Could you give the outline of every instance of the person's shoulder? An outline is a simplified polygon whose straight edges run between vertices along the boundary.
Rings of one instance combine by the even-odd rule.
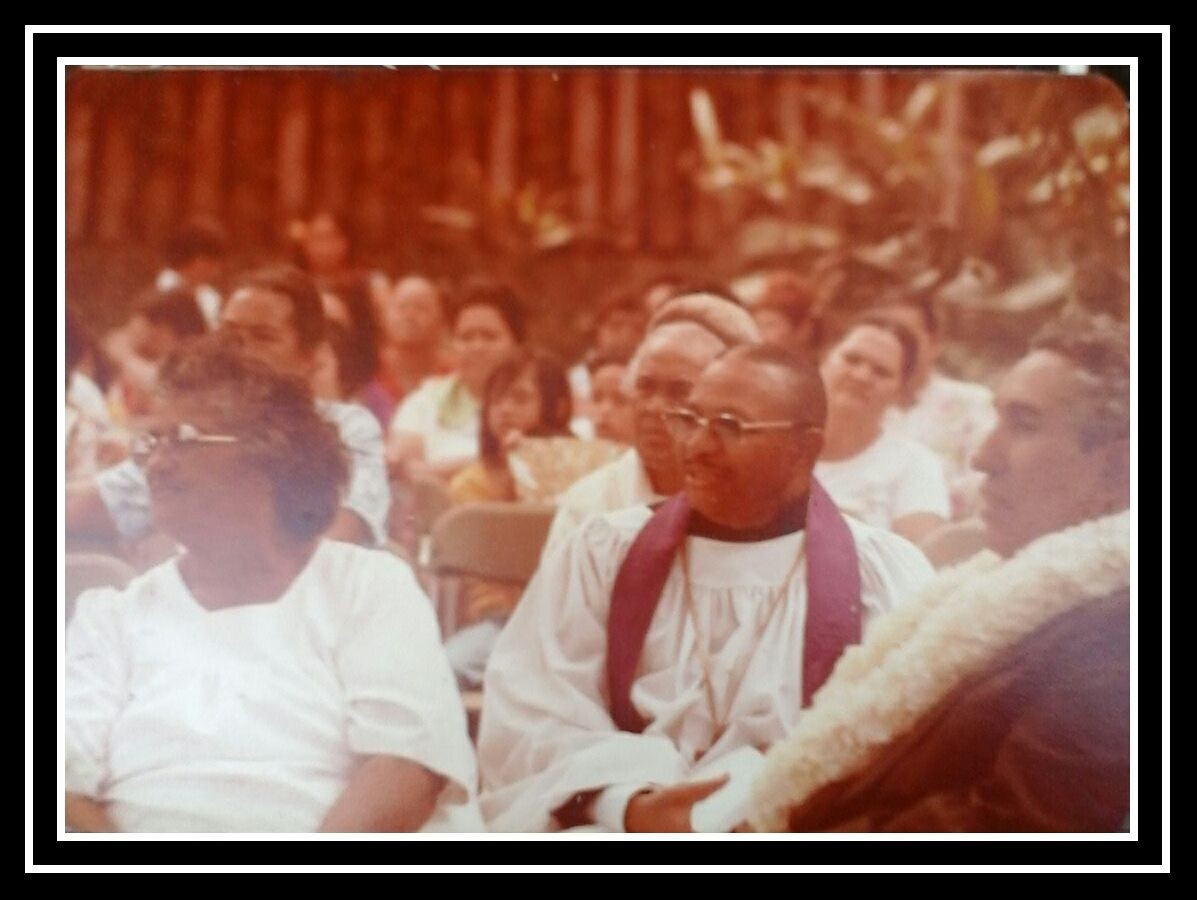
[[[577,480],[559,496],[558,505],[581,509],[593,508],[596,495],[601,494],[601,489],[616,476],[623,460],[621,456],[595,469]]]
[[[904,537],[888,529],[868,524],[853,517],[845,515],[844,520],[850,529],[861,563],[867,565],[870,560],[879,560],[900,559],[919,566],[930,568],[926,556],[918,546]]]
[[[638,466],[639,462],[634,447],[628,450],[579,479],[559,496],[558,505],[581,511],[605,512],[608,508],[603,503],[611,487],[624,480],[630,470]]]
[[[124,586],[102,586],[88,589],[80,593],[76,600],[74,616],[127,618],[138,616],[166,605],[176,596],[179,579],[177,572],[177,559],[173,557],[133,576]]]
[[[980,383],[958,379],[937,373],[932,383],[935,393],[941,397],[972,404],[992,403],[993,395],[991,389]]]
[[[366,547],[358,544],[325,538],[320,541],[315,551],[314,565],[321,572],[345,583],[366,576],[380,575],[414,579],[414,574],[408,564],[396,554],[384,548]]]
[[[343,439],[363,440],[372,439],[382,440],[382,429],[375,416],[365,406],[355,402],[331,401],[320,401],[317,407],[324,417],[337,427]]]
[[[900,461],[908,466],[924,467],[929,464],[935,466],[939,465],[937,456],[927,445],[912,437],[890,430],[884,430],[879,440],[877,446],[879,453],[888,458]]]
[[[643,504],[615,510],[590,512],[583,517],[574,533],[573,540],[584,546],[592,553],[605,554],[616,553],[616,548],[625,547],[631,543],[652,515],[651,509]]]

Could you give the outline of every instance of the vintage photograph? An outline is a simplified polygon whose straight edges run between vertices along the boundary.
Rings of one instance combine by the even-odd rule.
[[[64,90],[65,416],[64,797],[66,831],[188,834],[670,832],[730,833],[1125,834],[1131,830],[1131,120],[1129,67],[662,65],[66,65]]]

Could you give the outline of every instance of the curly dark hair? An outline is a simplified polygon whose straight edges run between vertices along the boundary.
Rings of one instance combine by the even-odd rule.
[[[1079,419],[1079,433],[1082,446],[1087,449],[1115,440],[1128,439],[1130,432],[1130,351],[1129,329],[1126,324],[1105,315],[1092,315],[1081,312],[1070,312],[1043,327],[1032,341],[1031,349],[1051,351],[1065,358],[1083,372],[1087,383],[1083,401],[1076,407],[1075,414]]]
[[[285,534],[302,541],[315,538],[329,526],[337,510],[348,473],[346,454],[335,427],[316,410],[310,388],[302,379],[278,373],[269,366],[236,351],[217,336],[207,336],[188,343],[165,360],[160,371],[160,389],[167,406],[173,398],[186,398],[189,403],[199,402],[210,408],[221,431],[237,436],[249,463],[265,475],[272,485],[276,517]]]
[[[234,287],[234,291],[244,288],[253,288],[281,295],[291,303],[291,321],[301,347],[309,352],[324,339],[325,319],[323,306],[317,284],[306,274],[295,267],[276,266],[252,271],[240,277]]]
[[[522,303],[515,291],[505,284],[482,277],[474,277],[464,283],[458,291],[451,308],[450,320],[454,328],[463,310],[477,306],[490,307],[496,311],[504,321],[516,343],[523,343],[525,338],[525,324]]]

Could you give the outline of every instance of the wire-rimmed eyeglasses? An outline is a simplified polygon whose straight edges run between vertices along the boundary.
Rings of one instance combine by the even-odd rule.
[[[722,441],[733,443],[741,439],[744,435],[770,431],[795,429],[816,430],[816,426],[809,425],[795,420],[768,420],[752,422],[746,422],[734,415],[725,413],[710,417],[705,417],[691,410],[678,408],[664,413],[664,420],[668,429],[675,440],[686,440],[701,430],[709,429]]]

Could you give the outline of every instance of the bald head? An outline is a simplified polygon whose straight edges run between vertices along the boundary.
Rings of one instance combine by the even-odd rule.
[[[692,322],[677,321],[661,325],[653,329],[641,344],[627,371],[627,392],[633,399],[635,446],[655,491],[661,494],[676,493],[681,487],[681,477],[672,439],[661,416],[685,400],[705,368],[726,349],[726,344],[708,330]]]

